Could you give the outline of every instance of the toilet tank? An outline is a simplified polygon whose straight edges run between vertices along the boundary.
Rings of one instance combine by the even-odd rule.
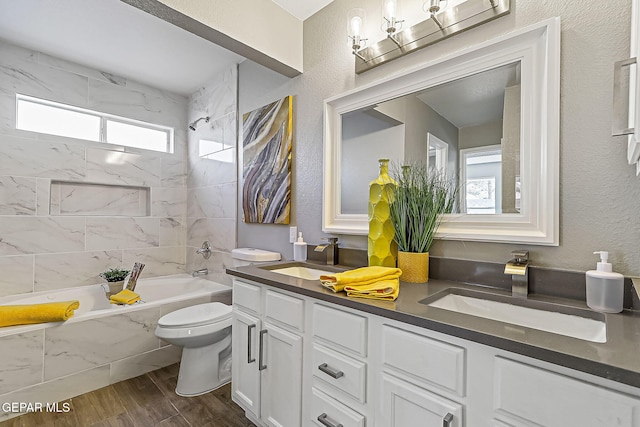
[[[232,250],[233,266],[237,267],[249,265],[259,264],[267,262],[279,261],[281,257],[280,253],[254,248],[237,248]]]

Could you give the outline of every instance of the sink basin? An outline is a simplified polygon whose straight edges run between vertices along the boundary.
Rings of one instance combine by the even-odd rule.
[[[530,328],[599,343],[606,343],[606,325],[603,314],[579,308],[548,303],[533,300],[517,299],[512,297],[460,289],[449,289],[445,295],[437,294],[419,302],[423,304],[441,309]]]
[[[336,272],[322,270],[304,266],[290,266],[285,268],[270,269],[270,271],[281,274],[298,278],[309,280],[319,280],[320,276],[323,275],[333,274]]]

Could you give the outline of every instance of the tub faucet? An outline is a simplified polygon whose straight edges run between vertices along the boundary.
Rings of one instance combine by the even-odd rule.
[[[192,274],[192,276],[195,277],[199,275],[208,275],[208,268],[201,268],[203,269],[195,270]]]
[[[511,253],[512,259],[506,263],[504,273],[512,276],[512,296],[520,298],[527,298],[528,292],[528,277],[529,255],[528,251],[512,251]]]
[[[329,243],[318,245],[315,247],[314,251],[319,252],[323,252],[327,249],[326,260],[326,265],[334,265],[338,263],[338,238],[334,237],[324,238],[322,239],[327,241]]]

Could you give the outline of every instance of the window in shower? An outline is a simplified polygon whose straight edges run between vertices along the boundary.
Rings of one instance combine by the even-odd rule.
[[[16,98],[17,110],[16,128],[22,130],[99,142],[126,147],[132,147],[169,153],[173,153],[173,140],[174,132],[173,128],[85,109],[28,96],[17,94]]]

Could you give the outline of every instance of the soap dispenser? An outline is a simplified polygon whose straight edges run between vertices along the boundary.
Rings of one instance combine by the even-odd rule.
[[[299,232],[297,241],[294,244],[293,253],[294,261],[307,261],[307,243],[303,241],[302,232]]]
[[[623,309],[624,278],[622,274],[612,272],[612,265],[608,261],[608,252],[604,251],[597,251],[593,254],[599,254],[601,259],[597,264],[597,270],[586,271],[586,293],[587,305],[596,311],[608,313],[620,313]]]

